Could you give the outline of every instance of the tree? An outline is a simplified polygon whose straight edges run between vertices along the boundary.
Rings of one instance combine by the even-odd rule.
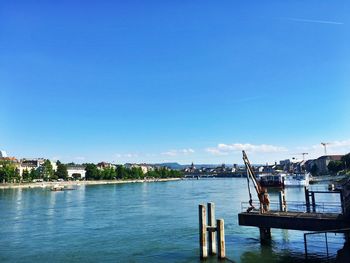
[[[67,166],[63,164],[59,161],[56,162],[57,166],[57,169],[55,173],[55,175],[58,177],[56,178],[60,178],[66,180],[67,180],[68,176]]]
[[[20,176],[18,170],[15,165],[15,164],[9,161],[5,160],[0,162],[0,182],[4,182],[11,183],[17,182],[20,180]]]
[[[23,181],[29,182],[33,180],[32,179],[30,175],[30,172],[26,169],[25,169],[22,174],[22,177]]]
[[[350,153],[347,154],[343,156],[342,155],[341,161],[343,162],[345,170],[346,169],[350,169]]]
[[[100,180],[101,176],[101,172],[100,171],[95,164],[89,163],[90,164],[86,164],[86,168],[85,169],[86,173],[85,176],[86,180]]]
[[[54,177],[54,173],[52,165],[50,161],[51,160],[45,160],[44,164],[42,165],[41,172],[41,176],[44,180],[48,181],[48,180],[53,178]]]
[[[127,179],[128,177],[128,173],[126,169],[123,165],[118,165],[116,169],[116,178],[119,179]]]
[[[112,180],[116,178],[117,174],[116,175],[116,170],[112,167],[106,167],[108,168],[104,168],[101,173],[102,175],[101,174],[102,179],[107,180]]]
[[[333,173],[336,173],[342,170],[344,166],[343,162],[341,161],[330,161],[327,167],[328,167],[328,170]]]
[[[30,175],[31,180],[35,179],[39,179],[40,178],[40,174],[38,170],[34,168],[32,169],[31,169],[30,173],[29,177]]]

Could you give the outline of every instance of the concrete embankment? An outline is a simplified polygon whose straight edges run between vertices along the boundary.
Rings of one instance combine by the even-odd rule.
[[[70,187],[68,186],[85,185],[95,185],[114,184],[135,183],[159,182],[173,181],[180,180],[182,179],[180,178],[161,178],[163,179],[158,178],[160,179],[156,179],[134,180],[111,180],[89,181],[74,181],[52,182],[46,182],[26,183],[22,183],[4,184],[0,184],[0,189],[5,189],[26,188],[40,188],[38,187],[44,188],[48,187],[50,188],[58,184],[61,186],[65,186]]]

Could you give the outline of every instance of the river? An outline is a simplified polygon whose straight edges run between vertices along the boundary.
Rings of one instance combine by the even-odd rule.
[[[53,192],[46,188],[24,189],[0,189],[0,262],[199,262],[198,235],[198,203],[214,202],[216,206],[216,217],[225,219],[226,253],[228,258],[227,262],[302,262],[304,257],[303,231],[272,229],[272,243],[268,246],[260,246],[258,228],[238,226],[237,214],[241,211],[241,201],[248,202],[248,195],[246,179],[242,178],[223,179],[184,180],[165,182],[119,184],[111,185],[95,185],[79,186],[73,191]],[[309,253],[316,258],[326,250],[320,236],[309,244]],[[304,190],[300,188],[291,188],[286,190],[287,201],[304,201]],[[341,247],[344,241],[342,236],[338,234],[329,249],[333,254]],[[319,197],[318,201],[340,201],[336,194]],[[272,202],[278,200],[278,191],[269,191]],[[319,184],[311,187],[326,189],[326,184]],[[206,262],[217,262],[216,257],[212,257]]]

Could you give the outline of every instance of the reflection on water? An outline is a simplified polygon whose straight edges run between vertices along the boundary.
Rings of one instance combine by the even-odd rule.
[[[238,226],[237,214],[241,211],[241,202],[249,199],[245,178],[226,179],[186,180],[173,182],[108,185],[80,186],[74,191],[52,192],[48,189],[14,189],[0,190],[0,262],[101,262],[198,262],[198,204],[211,201],[216,203],[216,217],[225,219],[225,228],[228,262],[300,262],[304,261],[303,231],[272,229],[272,241],[270,246],[260,246],[258,228]],[[286,191],[287,201],[304,201],[304,192],[302,188],[288,188]],[[310,246],[310,255],[317,260],[324,243],[320,238],[315,237]],[[337,195],[320,196],[316,198],[321,202],[340,200]],[[334,255],[344,241],[343,237],[332,244],[330,250]],[[278,190],[270,191],[271,202],[278,202]],[[212,257],[206,262],[217,262],[216,257]],[[317,185],[325,190],[327,185]]]

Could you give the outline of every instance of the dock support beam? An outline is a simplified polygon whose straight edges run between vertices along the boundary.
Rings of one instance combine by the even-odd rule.
[[[306,187],[304,187],[305,192],[305,196],[306,210],[307,213],[310,213],[310,200],[309,196],[310,197],[308,188]]]
[[[269,228],[261,227],[259,228],[260,232],[260,237],[261,243],[265,243],[270,241],[271,239],[271,229]]]
[[[215,228],[215,204],[213,203],[207,203],[208,215],[208,226]],[[208,237],[209,249],[209,255],[217,254],[216,253],[216,235],[215,231],[209,231]]]
[[[223,259],[226,257],[225,242],[224,225],[224,220],[222,219],[218,219],[217,222],[217,235],[218,251],[218,255],[219,259]]]
[[[315,193],[313,192],[311,192],[311,198],[312,208],[312,212],[316,213],[314,212],[316,212],[316,208]]]
[[[207,258],[208,254],[207,251],[207,237],[206,218],[206,212],[205,205],[201,205],[203,204],[199,205],[199,234],[200,252],[200,258],[203,259]]]
[[[279,191],[279,201],[280,211],[282,212],[286,212],[287,210],[286,197],[286,195],[283,189],[280,193]]]

